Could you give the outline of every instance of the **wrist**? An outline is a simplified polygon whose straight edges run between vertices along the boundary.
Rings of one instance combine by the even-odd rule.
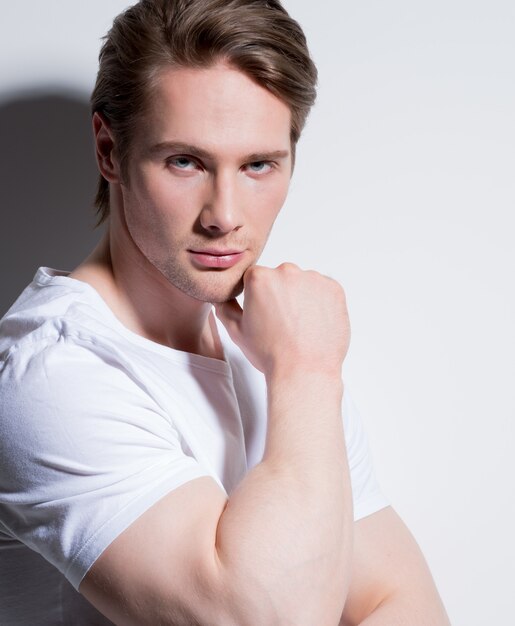
[[[320,394],[325,394],[341,396],[343,393],[343,385],[341,367],[318,369],[311,367],[297,366],[283,367],[277,366],[264,373],[268,390],[271,391],[276,388],[289,389],[297,393],[311,393],[315,392],[320,398]]]

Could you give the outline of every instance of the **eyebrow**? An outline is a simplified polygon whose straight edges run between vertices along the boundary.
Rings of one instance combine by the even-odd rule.
[[[172,152],[180,154],[185,154],[212,161],[216,160],[213,154],[197,146],[181,142],[168,141],[161,142],[150,147],[148,151],[150,155],[155,155],[164,152]],[[243,157],[244,162],[255,162],[266,161],[276,159],[285,159],[290,155],[290,150],[275,150],[273,151],[267,151],[251,153]]]

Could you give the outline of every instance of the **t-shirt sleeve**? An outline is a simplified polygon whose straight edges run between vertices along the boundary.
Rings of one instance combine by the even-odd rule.
[[[343,401],[343,413],[344,427],[353,494],[354,520],[356,521],[373,513],[389,505],[388,501],[381,490],[374,471],[373,462],[365,430],[360,415],[347,390],[345,390]]]
[[[208,472],[183,450],[180,437],[171,420],[130,374],[87,348],[70,343],[62,336],[54,345],[46,346],[25,359],[14,354],[3,364],[0,418],[0,504],[5,531],[39,553],[60,570],[76,589],[87,571],[102,552],[117,536],[151,506],[173,489]]]

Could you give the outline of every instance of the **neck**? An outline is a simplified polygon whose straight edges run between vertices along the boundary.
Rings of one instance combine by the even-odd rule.
[[[132,241],[119,235],[109,227],[103,238],[87,259],[72,272],[70,276],[88,283],[96,289],[119,320],[132,331],[148,339],[175,349],[215,358],[223,358],[223,351],[213,323],[210,304],[195,299],[185,294],[169,283],[161,273],[143,257]]]

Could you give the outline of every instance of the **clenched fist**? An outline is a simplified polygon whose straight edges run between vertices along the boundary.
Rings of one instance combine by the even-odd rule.
[[[337,282],[314,271],[305,271],[290,263],[285,263],[274,269],[258,266],[249,267],[244,276],[244,309],[235,300],[215,305],[217,315],[234,341],[242,350],[251,363],[267,376],[286,374],[293,369],[302,372],[313,371],[340,375],[343,361],[347,352],[350,338],[350,327],[344,291]]]

